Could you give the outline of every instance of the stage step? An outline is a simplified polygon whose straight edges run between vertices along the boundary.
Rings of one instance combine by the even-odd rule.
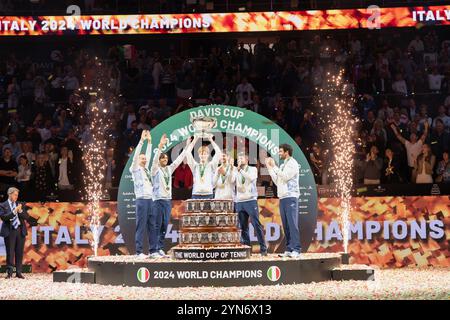
[[[332,280],[338,281],[345,280],[361,280],[368,281],[375,280],[375,270],[367,265],[357,265],[359,264],[345,265],[344,264],[331,269]]]
[[[326,281],[357,280],[374,280],[374,269],[365,265],[349,265],[344,263],[348,261],[348,256],[341,257],[341,254],[321,253],[323,254],[302,254],[300,259],[282,258],[276,254],[272,254],[265,257],[254,255],[249,259],[245,260],[190,261],[186,260],[162,259],[141,259],[135,256],[116,256],[88,257],[88,269],[73,269],[53,272],[53,282],[86,283],[93,283],[105,285],[152,287],[189,287],[214,286],[218,287],[241,286],[270,285],[283,285]]]
[[[221,287],[238,286],[273,285],[283,285],[327,281],[332,280],[330,270],[342,264],[340,254],[334,253],[324,253],[320,254],[302,254],[301,258],[297,259],[279,257],[277,253],[263,257],[255,255],[245,260],[190,261],[186,260],[162,259],[140,259],[134,256],[116,256],[94,257],[88,258],[88,268],[95,272],[96,284],[150,287],[190,287],[213,286]]]
[[[53,272],[53,282],[58,282],[79,283],[88,283],[92,284],[96,283],[95,278],[95,272],[88,269],[67,269],[69,270],[57,271]]]

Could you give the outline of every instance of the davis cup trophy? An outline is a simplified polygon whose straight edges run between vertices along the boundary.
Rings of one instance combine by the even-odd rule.
[[[216,118],[209,117],[205,117],[201,116],[203,117],[192,117],[190,121],[193,125],[195,131],[194,135],[199,137],[200,138],[205,139],[209,136],[211,131],[215,127],[217,122]]]
[[[179,244],[172,249],[172,254],[174,259],[201,260],[216,260],[245,259],[250,257],[250,246],[240,244],[240,235],[241,231],[238,227],[238,220],[233,205],[233,200],[209,199],[192,199],[185,201],[185,210],[181,217]],[[217,119],[210,117],[195,117],[190,119],[195,129],[194,135],[200,138],[205,139],[212,135],[211,132],[217,123]]]
[[[185,201],[185,210],[180,216],[179,244],[172,249],[172,255],[174,259],[191,260],[217,260],[246,259],[250,257],[250,247],[240,243],[240,230],[238,226],[238,219],[233,207],[233,200],[209,199],[192,199]]]

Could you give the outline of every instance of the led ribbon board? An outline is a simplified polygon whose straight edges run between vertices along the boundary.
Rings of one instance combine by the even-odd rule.
[[[446,6],[380,8],[375,6],[359,9],[314,10],[296,11],[264,12],[212,13],[176,14],[103,15],[41,16],[0,16],[0,36],[79,35],[169,34],[190,33],[255,32],[345,29],[357,29],[361,28],[376,29],[391,27],[420,27],[424,25],[450,25],[450,5]]]

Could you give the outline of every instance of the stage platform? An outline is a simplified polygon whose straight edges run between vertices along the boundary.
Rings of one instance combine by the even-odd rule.
[[[374,280],[374,270],[366,266],[353,265],[349,268],[343,264],[339,253],[307,253],[298,258],[282,258],[275,254],[266,256],[254,255],[250,258],[245,260],[234,260],[200,261],[178,260],[170,258],[152,259],[140,259],[135,256],[114,256],[92,257],[88,258],[88,269],[70,270],[54,272],[53,277],[54,282],[74,282],[69,279],[77,279],[81,283],[86,277],[79,276],[73,277],[78,273],[89,273],[89,283],[108,285],[148,287],[218,287],[241,286],[274,285],[284,285],[317,282],[341,279],[353,279],[352,274],[358,275],[354,280]],[[340,272],[338,278],[336,269]]]

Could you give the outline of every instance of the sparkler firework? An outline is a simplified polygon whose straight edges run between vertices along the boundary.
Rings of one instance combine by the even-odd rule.
[[[329,167],[334,182],[340,199],[340,211],[338,215],[343,238],[344,252],[347,253],[349,233],[349,220],[351,209],[351,191],[353,184],[353,171],[355,147],[353,141],[352,142],[355,123],[356,121],[352,115],[352,108],[354,101],[353,95],[348,94],[349,88],[343,76],[344,71],[342,69],[337,72],[328,71],[321,89],[318,89],[318,95],[317,99],[323,123],[323,135],[327,138],[330,145],[333,157]]]
[[[107,105],[114,103],[101,96],[109,84],[103,84],[102,79],[104,79],[101,64],[96,58],[97,77],[94,82],[93,86],[80,88],[79,92],[80,96],[84,96],[89,95],[89,100],[85,103],[81,98],[78,102],[78,106],[83,110],[83,105],[86,103],[86,111],[80,117],[87,117],[88,125],[84,130],[85,138],[81,143],[81,147],[83,154],[84,169],[82,175],[84,183],[84,190],[85,194],[84,199],[88,201],[88,205],[90,216],[90,228],[92,235],[91,244],[95,257],[97,255],[100,231],[100,201],[104,194],[104,173],[106,168],[105,153],[107,142],[105,131],[109,128],[108,112]]]

